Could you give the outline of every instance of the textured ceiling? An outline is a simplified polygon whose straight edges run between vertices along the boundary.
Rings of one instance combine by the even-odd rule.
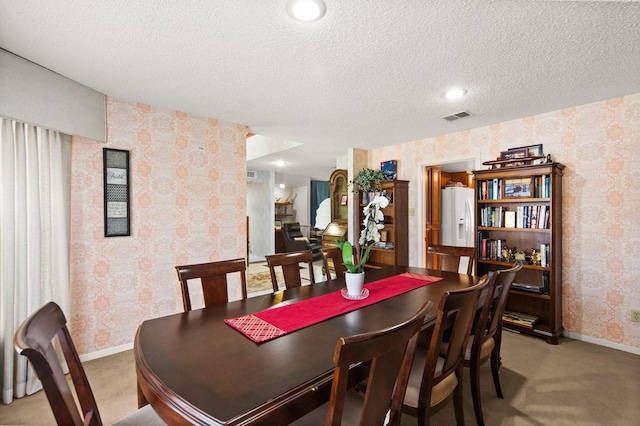
[[[275,169],[270,163],[280,158],[289,162],[288,171],[327,180],[338,156],[345,156],[347,147],[372,148],[412,141],[629,94],[640,92],[640,3],[636,1],[556,1],[512,0],[495,1],[461,0],[326,0],[326,17],[312,24],[297,23],[285,14],[285,1],[211,0],[206,2],[178,0],[48,0],[0,0],[0,47],[97,90],[109,96],[247,125],[250,132],[303,145],[250,161],[249,168]],[[444,99],[445,90],[457,85],[469,91],[465,98],[456,102]],[[440,117],[463,110],[473,113],[472,117],[449,123]]]

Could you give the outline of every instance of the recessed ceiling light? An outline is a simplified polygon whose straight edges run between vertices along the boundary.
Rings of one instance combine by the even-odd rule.
[[[282,167],[286,165],[286,162],[282,160],[278,160],[276,163],[277,166]]]
[[[286,5],[287,13],[293,18],[299,21],[306,22],[311,22],[316,21],[323,17],[326,11],[326,6],[322,0],[289,0]]]
[[[463,97],[467,92],[466,90],[457,88],[455,88],[450,90],[445,94],[445,98],[454,100],[455,99],[459,99]]]

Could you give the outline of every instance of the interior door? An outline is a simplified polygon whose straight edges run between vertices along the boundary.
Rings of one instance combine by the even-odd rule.
[[[425,257],[429,244],[440,244],[440,232],[441,188],[441,168],[438,166],[430,166],[424,168],[425,196],[425,251]],[[438,267],[439,265],[434,265]],[[425,258],[426,265],[426,257]]]

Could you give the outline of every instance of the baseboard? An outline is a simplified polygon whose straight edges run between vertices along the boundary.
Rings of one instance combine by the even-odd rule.
[[[84,362],[116,354],[125,351],[133,349],[133,342],[127,344],[98,351],[82,355],[80,357],[81,362]]]
[[[602,339],[595,338],[583,335],[566,330],[564,330],[563,335],[570,338],[581,341],[611,348],[638,355],[640,355],[640,348],[634,347],[613,342]]]

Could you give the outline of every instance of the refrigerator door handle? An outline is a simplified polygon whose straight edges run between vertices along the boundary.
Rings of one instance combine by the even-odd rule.
[[[465,227],[466,233],[464,234],[468,236],[473,234],[470,231],[472,224],[472,213],[471,204],[469,200],[465,198]],[[466,245],[470,246],[472,245],[472,241],[466,241]]]

